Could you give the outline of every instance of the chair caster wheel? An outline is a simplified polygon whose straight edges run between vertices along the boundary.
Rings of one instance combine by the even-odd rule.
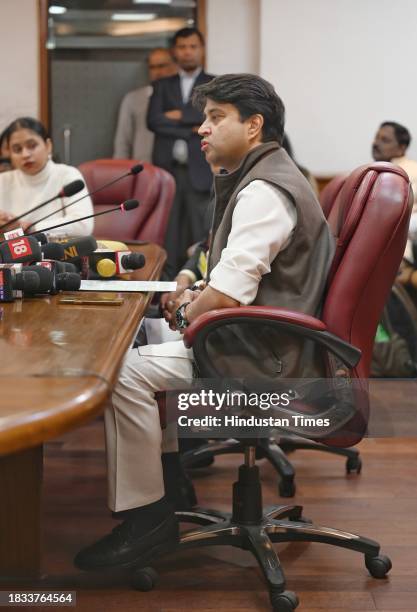
[[[372,577],[379,579],[385,578],[387,573],[389,572],[392,567],[392,562],[386,555],[380,555],[375,557],[365,557],[365,565]]]
[[[151,591],[155,586],[158,580],[158,576],[156,572],[153,568],[149,567],[139,568],[135,570],[132,575],[131,582],[134,589],[144,592]]]
[[[349,457],[346,461],[346,473],[349,474],[353,472],[355,472],[360,475],[362,467],[362,463],[361,459],[358,455],[357,457]]]
[[[296,486],[294,482],[292,481],[285,480],[281,480],[278,485],[279,491],[279,495],[282,497],[293,497],[295,494],[296,490]]]
[[[294,592],[288,591],[284,591],[279,593],[273,592],[270,595],[270,600],[273,608],[273,612],[291,612],[297,608],[299,603],[298,598]]]

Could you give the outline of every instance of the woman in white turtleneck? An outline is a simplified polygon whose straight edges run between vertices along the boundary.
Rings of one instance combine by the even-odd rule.
[[[15,120],[7,129],[7,138],[11,162],[14,169],[0,174],[0,225],[59,193],[65,185],[77,179],[83,178],[80,172],[74,167],[63,164],[56,164],[51,160],[52,144],[47,132],[43,125],[35,119],[26,117]],[[59,198],[35,212],[24,216],[17,224],[25,230],[30,225],[49,214],[55,213],[43,221],[32,226],[29,231],[39,231],[50,226],[93,214],[93,208],[90,196],[86,197],[78,203],[63,210],[64,206],[86,194],[86,188],[70,198]],[[91,234],[93,230],[93,218],[71,224],[55,230],[50,230],[52,235],[67,235],[78,236]]]

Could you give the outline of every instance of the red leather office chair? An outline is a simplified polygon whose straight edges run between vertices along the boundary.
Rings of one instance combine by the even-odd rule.
[[[308,338],[335,356],[344,375],[340,380],[351,389],[347,401],[332,401],[328,404],[333,425],[331,437],[320,438],[320,432],[310,433],[313,439],[336,446],[349,446],[355,444],[365,435],[369,411],[367,387],[375,330],[403,254],[407,236],[412,200],[409,181],[404,171],[388,163],[376,163],[356,169],[348,178],[332,211],[332,223],[337,232],[336,250],[328,281],[321,319],[279,308],[254,306],[217,310],[203,315],[191,324],[184,334],[185,345],[194,349],[194,356],[201,378],[223,378],[224,370],[218,360],[211,360],[209,347],[212,336],[222,326],[238,323],[248,325],[266,324],[273,330]],[[378,542],[346,532],[314,525],[302,519],[301,506],[288,505],[262,509],[262,495],[258,468],[255,464],[256,440],[244,440],[245,462],[240,466],[238,481],[234,484],[232,513],[199,510],[177,513],[181,521],[198,523],[204,527],[183,533],[179,548],[215,545],[230,545],[251,551],[257,559],[270,592],[271,603],[275,612],[290,612],[298,606],[296,594],[285,590],[285,580],[282,568],[272,543],[294,541],[322,542],[364,553],[366,566],[373,577],[384,578],[392,566],[390,560],[381,554]]]
[[[143,161],[143,171],[136,175],[131,175],[100,191],[92,196],[94,212],[100,212],[110,208],[128,199],[137,199],[140,204],[138,208],[126,214],[112,214],[100,216],[95,219],[94,235],[98,238],[126,241],[143,241],[156,243],[163,246],[170,212],[175,192],[175,182],[172,176],[164,170]],[[88,189],[92,192],[108,182],[128,172],[139,161],[124,159],[100,159],[82,163],[79,168],[86,182]]]
[[[324,214],[327,219],[331,209],[343,186],[347,177],[346,173],[334,177],[323,189],[320,194],[319,198],[322,209]]]
[[[358,449],[327,446],[315,441],[305,440],[292,436],[281,436],[278,440],[265,438],[257,440],[256,459],[267,459],[273,466],[279,475],[278,484],[279,495],[286,498],[293,497],[296,491],[295,470],[286,454],[298,450],[311,450],[335,454],[346,458],[345,470],[349,474],[353,472],[361,473],[362,464]],[[209,464],[215,455],[241,453],[244,449],[244,445],[241,441],[230,438],[226,440],[213,441],[189,450],[182,455],[183,466],[187,469]],[[348,175],[344,174],[333,178],[320,193],[320,203],[326,218],[328,218],[333,207],[340,197],[341,191],[346,181]],[[333,212],[329,222],[336,237],[338,234],[337,219]]]

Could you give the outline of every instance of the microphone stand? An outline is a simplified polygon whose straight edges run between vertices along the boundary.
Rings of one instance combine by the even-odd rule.
[[[137,174],[143,170],[143,165],[140,171],[136,172],[132,172],[132,169],[128,172],[114,179],[102,186],[93,191],[88,193],[81,197],[67,204],[61,208],[57,211],[54,211],[30,224],[26,229],[27,230],[31,228],[35,225],[55,214],[62,211],[71,206],[77,203],[86,197],[91,196],[100,191],[110,186],[128,176]],[[86,217],[80,220],[86,219],[91,217]]]
[[[126,212],[137,207],[137,205],[131,208],[124,209],[122,204],[114,208],[108,210],[93,214],[74,220],[63,223],[48,227],[43,229],[42,232],[46,232],[50,230],[65,226],[73,223],[85,220],[119,210]],[[31,236],[39,232],[33,232],[25,234],[25,236]]]
[[[11,224],[14,223],[19,220],[23,217],[34,212],[39,209],[53,201],[61,196],[61,192],[59,194],[40,204],[29,210],[18,216],[11,219],[7,222],[3,224],[0,226],[0,230],[1,230]]]

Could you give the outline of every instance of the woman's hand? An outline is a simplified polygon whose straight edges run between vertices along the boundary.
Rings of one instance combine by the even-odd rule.
[[[0,224],[4,224],[14,218],[14,217],[12,214],[0,209]]]

